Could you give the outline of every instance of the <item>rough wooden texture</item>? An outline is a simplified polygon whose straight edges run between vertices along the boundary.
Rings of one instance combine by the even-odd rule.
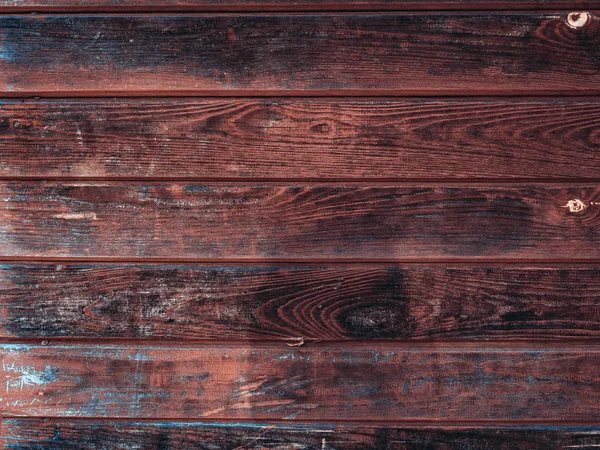
[[[527,348],[520,350],[486,348],[466,350],[449,348],[369,349],[271,349],[258,347],[210,347],[200,348],[60,345],[55,347],[4,345],[2,376],[7,380],[2,403],[8,414],[130,417],[296,418],[387,419],[419,418],[444,419],[598,419],[598,383],[596,369],[600,358],[596,349],[551,351]]]
[[[208,266],[85,264],[62,263],[50,265],[5,265],[0,267],[0,337],[93,337],[150,338],[286,340],[291,341],[377,339],[536,339],[600,337],[600,268],[583,266],[566,268],[477,266],[473,267],[447,266],[348,265]]]
[[[4,100],[0,104],[0,175],[6,177],[143,177],[220,179],[382,179],[409,180],[442,179],[496,180],[501,179],[600,179],[600,136],[596,131],[600,122],[600,102],[596,99],[429,99],[400,100],[388,99],[270,99],[152,99]]]
[[[583,9],[598,8],[599,4],[597,0],[431,0],[378,0],[374,1],[362,0],[0,0],[0,12],[58,11],[62,12],[85,11],[155,11],[159,12],[172,11],[315,11],[323,10],[328,11],[340,10],[344,11],[404,10],[498,10],[509,9],[513,10],[540,9]]]
[[[526,94],[540,93],[564,95],[600,93],[597,75],[600,68],[600,19],[593,13],[586,26],[575,30],[566,24],[566,13],[459,13],[349,14],[225,15],[5,16],[0,18],[0,94],[17,96],[21,95],[160,94],[259,94],[283,92],[290,94],[333,94],[368,95],[377,93],[410,94]]]
[[[104,183],[0,182],[0,254],[15,257],[238,258],[279,258],[308,260],[312,258],[437,260],[441,258],[552,259],[600,259],[600,193],[597,186],[576,185],[496,187],[426,186],[367,186],[344,184],[281,185],[277,184],[232,185]]]
[[[511,420],[600,421],[600,378],[598,374],[600,351],[597,345],[561,347],[522,345],[489,345],[451,346],[447,344],[411,345],[327,346],[315,344],[297,348],[259,345],[221,346],[59,344],[53,345],[1,344],[3,392],[0,405],[7,415],[148,418],[226,418],[348,420],[488,420]]]
[[[214,450],[239,448],[256,450],[265,448],[319,450],[399,450],[416,449],[439,450],[506,450],[510,449],[537,450],[591,449],[600,445],[600,428],[591,426],[571,427],[565,426],[493,427],[422,426],[406,425],[402,426],[321,424],[283,423],[181,422],[113,422],[85,420],[75,421],[56,419],[6,419],[4,425],[5,448],[13,450],[109,450],[117,449],[138,450],[179,450],[186,448]]]

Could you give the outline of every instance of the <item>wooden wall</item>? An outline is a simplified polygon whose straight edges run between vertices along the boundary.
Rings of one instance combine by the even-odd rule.
[[[600,446],[600,12],[596,0],[156,0],[0,0],[0,437],[3,448],[15,450],[342,449],[488,450],[493,449],[592,449]]]

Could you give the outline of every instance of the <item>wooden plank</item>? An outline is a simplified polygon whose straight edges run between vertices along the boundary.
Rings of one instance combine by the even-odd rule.
[[[404,346],[396,344],[376,347],[312,345],[298,348],[266,346],[260,344],[199,346],[68,344],[47,345],[1,344],[3,391],[0,406],[6,415],[174,419],[181,418],[243,419],[378,420],[505,420],[598,421],[600,417],[600,380],[598,373],[600,351],[597,345],[557,347],[512,344],[459,346],[437,343],[425,346],[412,343]]]
[[[371,179],[404,180],[467,179],[472,180],[533,179],[599,179],[600,170],[599,145],[594,133],[600,123],[600,101],[596,99],[426,99],[208,99],[120,99],[6,100],[0,103],[0,164],[3,177],[86,177],[125,178],[137,177],[227,179]]]
[[[374,265],[257,265],[201,266],[61,263],[57,264],[6,264],[0,267],[0,337],[165,338],[231,340],[286,340],[292,343],[310,342],[314,340],[403,339],[427,340],[494,339],[555,339],[600,337],[600,267],[504,267],[491,265],[470,267],[450,265],[422,266]]]
[[[127,11],[155,11],[160,12],[177,11],[336,11],[419,10],[518,10],[539,9],[543,10],[562,9],[591,9],[598,8],[598,0],[444,0],[440,1],[428,0],[378,0],[374,1],[360,0],[162,0],[158,1],[142,0],[0,0],[0,12],[26,12],[35,11],[60,12],[89,11],[104,12]]]
[[[425,448],[431,450],[454,449],[484,450],[505,448],[535,450],[560,450],[568,448],[590,449],[600,445],[600,428],[596,426],[464,426],[364,425],[321,423],[254,423],[208,422],[135,422],[87,420],[49,419],[45,420],[13,418],[5,420],[4,442],[7,449],[41,449],[63,450],[76,448],[80,450],[112,450],[116,448],[142,448],[146,450],[178,450],[182,448],[213,448],[217,449],[236,448],[252,449],[281,448],[367,450]]]
[[[495,258],[499,259],[591,260],[600,258],[600,231],[599,222],[600,192],[597,186],[584,185],[488,186],[416,185],[412,186],[335,184],[280,185],[276,183],[223,185],[187,184],[5,182],[0,184],[0,254],[9,257],[178,258],[286,259],[307,260],[318,258],[353,260],[422,260]]]
[[[192,15],[141,15],[0,16],[0,93],[13,96],[28,95],[190,95],[290,94],[305,95],[440,94],[518,94],[587,95],[600,93],[597,74],[600,69],[600,16],[591,13],[584,27],[572,28],[566,23],[567,13],[479,13],[330,14]]]

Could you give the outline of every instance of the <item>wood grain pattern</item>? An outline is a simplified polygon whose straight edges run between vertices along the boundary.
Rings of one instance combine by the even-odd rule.
[[[140,177],[220,179],[389,179],[404,180],[467,179],[471,180],[528,179],[598,179],[600,175],[600,102],[596,99],[408,99],[271,99],[161,99],[5,100],[0,103],[0,175],[7,177],[98,177],[115,178]]]
[[[466,339],[527,339],[600,338],[600,267],[587,266],[563,268],[543,267],[454,266],[342,265],[200,266],[60,263],[56,264],[6,264],[0,267],[0,337],[143,338],[283,340],[295,342],[318,340],[397,339]]]
[[[366,95],[387,93],[394,94],[541,94],[564,95],[600,93],[597,75],[600,68],[600,18],[593,13],[586,27],[574,29],[565,24],[567,13],[323,14],[210,15],[8,16],[0,18],[0,92],[4,95],[129,95],[136,94],[208,95],[271,94],[281,93],[303,95],[335,94]]]
[[[585,26],[571,27],[565,22],[571,7],[597,7],[596,0],[375,0],[159,0],[148,6],[147,0],[0,0],[0,111],[0,259],[0,446],[12,450],[237,448],[382,449],[529,449],[600,447],[600,263],[600,132],[600,13],[592,11]],[[543,9],[563,12],[507,12],[500,9]]]
[[[288,185],[269,183],[249,185],[198,184],[72,183],[5,182],[0,184],[0,254],[13,257],[230,258],[260,258],[308,260],[312,258],[422,260],[490,258],[503,259],[589,260],[600,257],[600,192],[597,186],[544,185],[528,186],[403,186],[334,184]]]
[[[0,0],[0,12],[56,11],[60,12],[91,11],[109,12],[120,11],[154,11],[158,12],[175,11],[318,11],[342,11],[411,10],[480,10],[575,9],[591,9],[598,8],[597,0],[443,0],[439,1],[429,0],[378,0],[374,1],[360,0]]]
[[[288,423],[172,422],[136,422],[54,419],[47,420],[13,418],[5,420],[4,442],[7,449],[16,450],[112,450],[116,449],[177,450],[184,448],[209,449],[233,449],[298,448],[310,450],[397,450],[416,449],[439,450],[506,450],[510,449],[529,450],[563,450],[568,448],[591,449],[600,445],[600,429],[593,426],[499,426],[461,427],[444,425],[432,426],[359,425],[327,423],[318,424]]]
[[[600,352],[597,345],[561,347],[505,345],[455,346],[436,344],[427,346],[409,345],[332,347],[316,345],[298,348],[262,346],[258,344],[237,346],[161,346],[59,344],[55,345],[1,344],[3,392],[0,405],[7,415],[133,418],[289,419],[348,420],[511,420],[598,421],[600,417],[600,379],[598,375]]]

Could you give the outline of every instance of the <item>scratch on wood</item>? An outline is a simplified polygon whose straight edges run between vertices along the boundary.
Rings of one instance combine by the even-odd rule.
[[[58,370],[46,364],[43,371],[36,370],[34,367],[12,363],[2,363],[2,370],[7,373],[15,373],[18,375],[12,378],[8,374],[6,377],[6,391],[7,393],[14,389],[22,390],[27,387],[34,387],[45,386],[50,383],[57,380],[58,374]]]
[[[305,341],[303,337],[300,337],[296,338],[292,338],[289,340],[294,340],[298,342],[292,343],[291,343],[286,344],[290,347],[300,347],[304,345],[305,343]]]
[[[277,400],[273,401],[258,402],[252,403],[244,402],[232,405],[229,408],[234,409],[253,409],[263,407],[282,406],[289,405],[295,403],[295,400]],[[227,408],[221,407],[207,412],[202,414],[201,413],[201,417],[206,417],[224,412]]]
[[[96,213],[66,213],[62,214],[57,214],[52,217],[65,220],[97,220],[97,216]]]

